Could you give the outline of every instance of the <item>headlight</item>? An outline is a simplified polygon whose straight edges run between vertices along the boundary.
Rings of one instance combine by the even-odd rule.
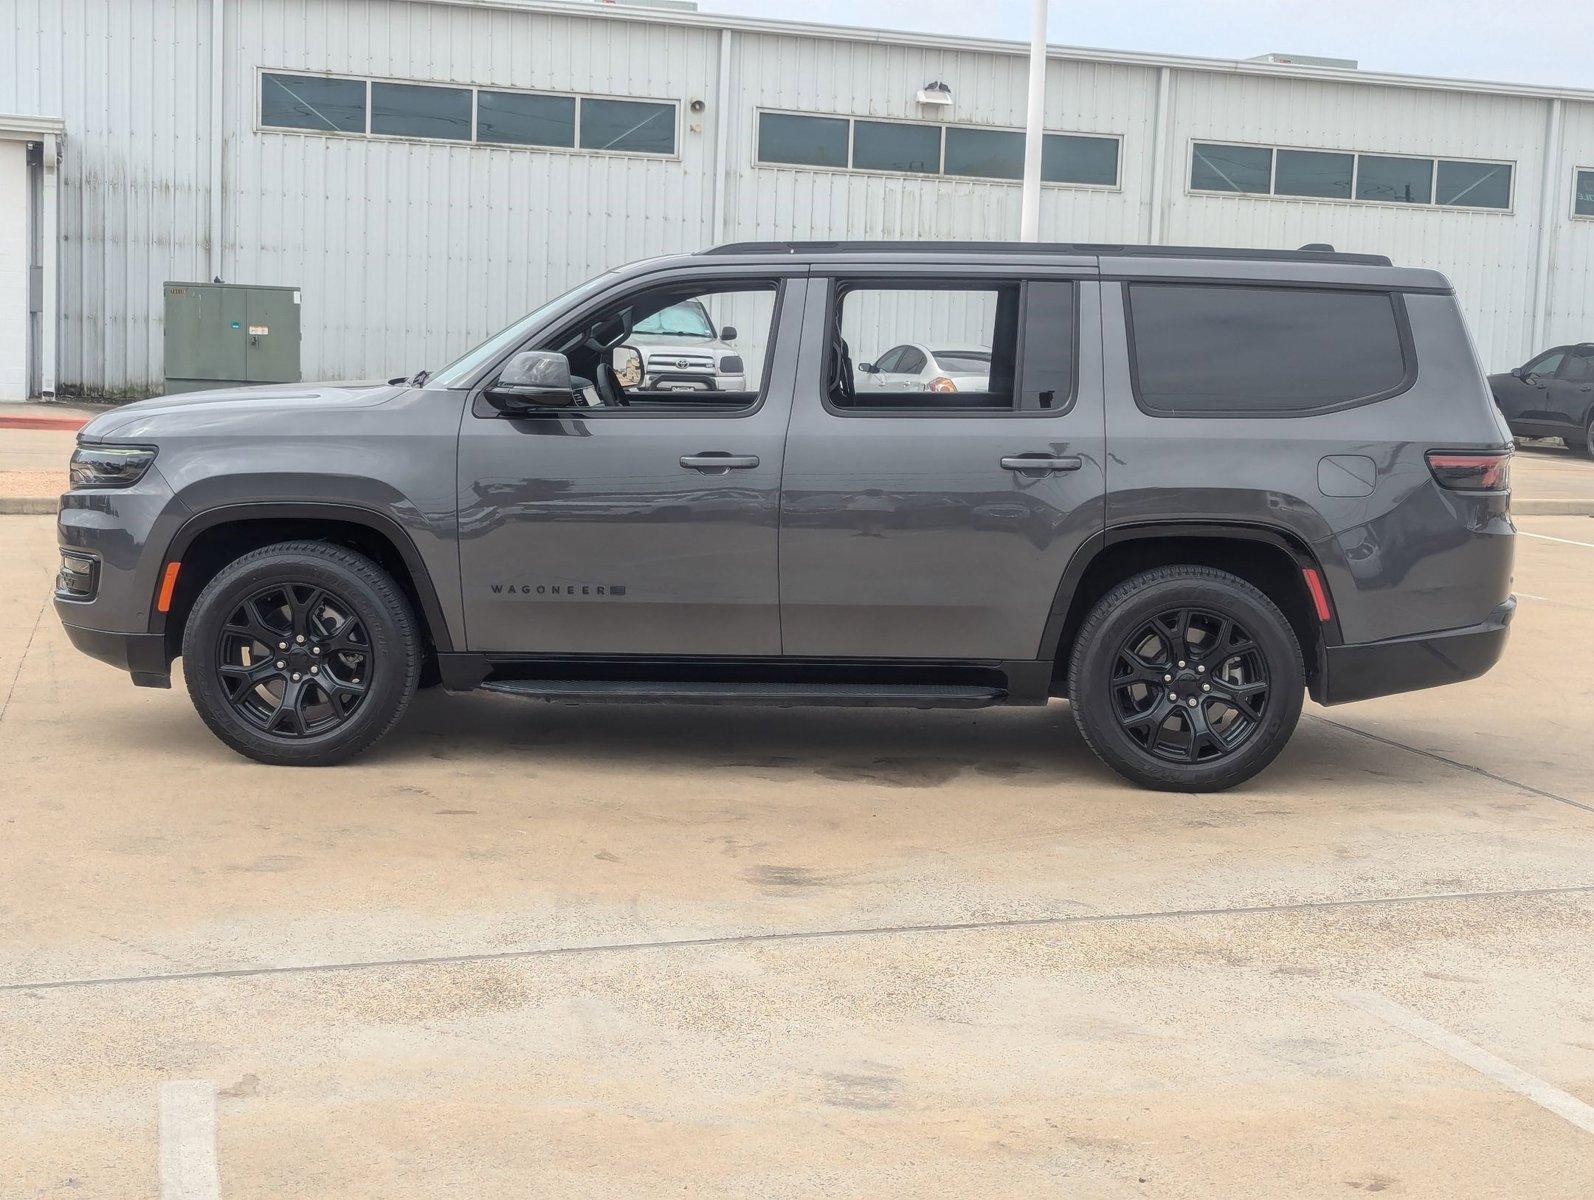
[[[70,484],[71,488],[117,488],[128,487],[138,482],[155,459],[156,451],[153,447],[132,447],[89,445],[79,445],[73,454],[70,463]]]

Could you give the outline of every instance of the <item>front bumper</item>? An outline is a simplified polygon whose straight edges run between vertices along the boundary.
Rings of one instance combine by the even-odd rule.
[[[1469,680],[1485,674],[1502,656],[1517,603],[1514,595],[1494,609],[1486,621],[1478,625],[1413,636],[1356,644],[1326,647],[1322,669],[1312,689],[1314,699],[1327,706]]]
[[[170,661],[165,652],[165,637],[161,634],[111,632],[92,629],[72,624],[65,619],[71,607],[57,600],[57,608],[63,619],[63,625],[70,641],[77,649],[94,658],[128,672],[136,686],[166,688],[171,686]]]

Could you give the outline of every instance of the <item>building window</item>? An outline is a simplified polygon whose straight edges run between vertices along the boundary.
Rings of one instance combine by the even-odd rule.
[[[1014,130],[855,118],[759,112],[758,162],[776,165],[796,165],[1015,181],[1023,179],[1024,133]],[[1114,136],[1046,133],[1042,144],[1042,181],[1116,188],[1119,180],[1120,141]]]
[[[758,159],[763,162],[843,168],[849,166],[849,121],[839,118],[816,117],[764,112],[759,114]]]
[[[580,146],[585,149],[622,151],[673,155],[675,148],[675,106],[671,104],[602,99],[587,97],[581,100],[580,129]]]
[[[1269,148],[1200,143],[1194,145],[1191,185],[1194,190],[1239,193],[1268,193],[1271,185],[1273,151]]]
[[[262,74],[261,124],[274,127],[331,132],[364,133],[366,129],[366,82],[362,80],[276,74]]]
[[[305,76],[261,72],[260,126],[266,128],[452,141],[486,145],[573,149],[672,157],[676,152],[677,105],[673,102],[516,91],[393,81]]]
[[[1594,170],[1580,169],[1575,174],[1574,201],[1574,216],[1594,217]]]
[[[1511,207],[1513,168],[1509,163],[1346,152],[1197,142],[1192,147],[1190,189],[1202,192],[1367,201],[1377,203],[1507,210]]]
[[[576,101],[574,97],[503,92],[482,90],[477,93],[477,140],[485,143],[572,148],[575,144]]]
[[[374,134],[419,138],[470,141],[471,137],[472,92],[465,89],[373,82],[371,86],[371,113],[370,132]]]

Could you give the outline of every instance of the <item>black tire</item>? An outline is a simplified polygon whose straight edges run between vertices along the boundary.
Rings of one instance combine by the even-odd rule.
[[[320,542],[287,542],[251,551],[223,568],[202,590],[185,625],[182,648],[186,686],[200,716],[219,739],[244,756],[272,765],[319,766],[340,762],[370,747],[398,722],[415,692],[422,665],[421,641],[411,608],[397,583],[369,558],[348,549]]]
[[[1580,445],[1577,436],[1568,437],[1566,440],[1568,447],[1578,454],[1587,458],[1594,459],[1594,412],[1591,412],[1587,424],[1584,429]]]
[[[1291,626],[1275,604],[1256,588],[1232,574],[1201,566],[1170,566],[1147,571],[1116,586],[1093,607],[1075,639],[1068,670],[1068,689],[1075,720],[1087,744],[1106,765],[1140,786],[1158,790],[1200,792],[1223,790],[1254,776],[1272,761],[1292,735],[1302,708],[1305,676],[1300,647]],[[1179,613],[1189,613],[1179,631]]]

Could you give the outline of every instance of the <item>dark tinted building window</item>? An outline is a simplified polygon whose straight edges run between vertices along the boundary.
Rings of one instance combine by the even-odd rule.
[[[1369,155],[1359,155],[1356,196],[1360,199],[1384,202],[1426,204],[1432,201],[1433,159]]]
[[[1594,217],[1594,170],[1580,170],[1576,172],[1575,185],[1574,211],[1576,215]]]
[[[1270,148],[1218,144],[1196,143],[1193,149],[1191,186],[1193,190],[1241,193],[1268,193],[1271,185],[1272,152]]]
[[[586,98],[581,101],[580,128],[580,146],[586,149],[623,151],[672,155],[675,150],[675,107],[671,104]]]
[[[1506,164],[1440,160],[1437,166],[1435,202],[1439,204],[1499,209],[1510,208],[1512,167]]]
[[[852,166],[861,169],[929,173],[940,173],[940,127],[936,126],[856,120],[854,124]]]
[[[1117,139],[1060,134],[1045,134],[1043,140],[1042,163],[1042,177],[1044,181],[1115,186],[1118,181],[1118,157],[1119,145]]]
[[[355,80],[265,73],[262,77],[261,124],[267,126],[332,132],[365,133],[366,83],[362,80]]]
[[[372,134],[469,141],[471,137],[471,91],[464,89],[372,82],[371,87],[371,130]]]
[[[769,113],[760,113],[758,155],[761,162],[798,164],[842,168],[848,167],[849,123],[846,119]]]
[[[561,147],[573,147],[575,143],[575,123],[576,101],[573,97],[484,91],[477,93],[477,140],[484,143]]]
[[[946,133],[944,173],[950,175],[971,176],[1015,180],[1022,179],[1024,156],[1024,134],[1015,132],[976,129],[948,126]]]
[[[1275,193],[1279,195],[1347,199],[1351,198],[1354,158],[1352,154],[1279,149],[1277,153]]]
[[[1134,284],[1129,287],[1135,390],[1142,407],[1159,413],[1260,415],[1301,412],[1351,403],[1392,393],[1403,386],[1407,372],[1394,298],[1382,292],[1212,285]]]

